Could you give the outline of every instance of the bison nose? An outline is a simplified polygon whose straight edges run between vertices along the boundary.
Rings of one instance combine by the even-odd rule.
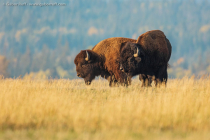
[[[120,69],[123,73],[124,71],[123,67],[120,67]]]
[[[79,77],[81,77],[81,75],[79,74],[76,75]]]
[[[120,66],[120,70],[123,71],[124,70],[121,64]]]

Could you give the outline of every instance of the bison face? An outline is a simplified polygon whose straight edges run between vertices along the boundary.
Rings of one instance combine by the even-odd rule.
[[[76,57],[74,61],[74,62],[76,66],[77,76],[83,78],[85,82],[86,85],[90,85],[92,81],[95,77],[96,76],[97,76],[100,70],[99,69],[99,64],[98,60],[99,61],[97,54],[90,50],[82,50]]]
[[[144,53],[141,48],[139,44],[128,42],[121,48],[120,57],[120,70],[126,73],[130,76],[134,76],[138,74],[139,73],[139,69],[142,62],[142,58],[144,54]]]

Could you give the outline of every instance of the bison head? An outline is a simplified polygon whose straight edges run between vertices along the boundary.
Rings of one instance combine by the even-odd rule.
[[[85,82],[86,85],[90,85],[92,81],[95,77],[96,76],[100,74],[98,74],[100,70],[98,69],[100,68],[99,63],[100,60],[98,54],[97,54],[91,50],[82,50],[76,57],[74,61],[74,62],[76,66],[77,76],[83,78]]]
[[[142,60],[145,54],[143,50],[142,50],[140,45],[136,43],[127,42],[121,49],[120,54],[120,61],[119,59],[120,66],[120,70],[126,73],[130,76],[134,76],[138,74],[139,74],[139,70],[141,66]]]

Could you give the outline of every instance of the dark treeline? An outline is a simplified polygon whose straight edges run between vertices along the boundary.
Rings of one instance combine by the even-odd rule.
[[[23,3],[26,1],[20,0],[18,1],[12,0],[10,2],[3,1],[0,8],[0,69],[0,74],[3,74],[5,77],[32,76],[46,75],[53,78],[76,78],[75,67],[73,61],[76,54],[82,49],[91,48],[101,40],[112,37],[125,37],[137,39],[138,36],[149,30],[158,29],[162,30],[171,42],[173,48],[170,62],[171,66],[169,70],[169,77],[178,77],[210,73],[210,2],[207,0],[200,1],[192,0],[134,0],[131,1],[127,0],[78,0],[60,1],[57,3],[63,3],[67,6],[31,6],[27,5],[23,6],[11,6],[12,3]],[[37,0],[29,3],[55,3],[55,1],[49,0],[43,1]]]

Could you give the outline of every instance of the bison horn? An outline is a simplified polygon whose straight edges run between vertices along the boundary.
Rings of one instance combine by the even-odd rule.
[[[134,53],[134,57],[138,57],[140,52],[137,46],[137,51],[135,55]]]
[[[85,60],[88,61],[89,61],[90,57],[88,51],[86,51],[87,58],[86,56]]]

